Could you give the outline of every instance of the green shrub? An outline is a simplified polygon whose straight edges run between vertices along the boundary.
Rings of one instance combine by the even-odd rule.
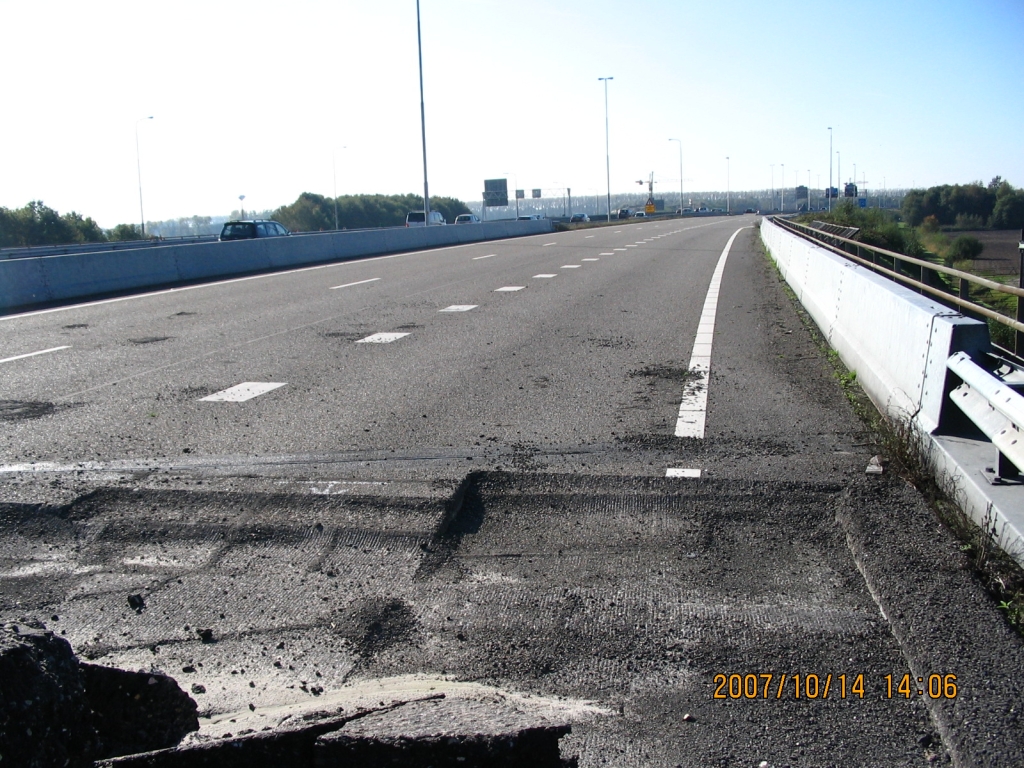
[[[946,263],[951,264],[957,261],[973,260],[979,257],[983,251],[984,247],[980,240],[973,236],[969,235],[961,235],[953,240],[946,254],[945,259]]]

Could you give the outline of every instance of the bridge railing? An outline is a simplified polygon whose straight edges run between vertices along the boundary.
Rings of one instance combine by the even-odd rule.
[[[1003,350],[1024,359],[1024,288],[1005,284],[960,270],[862,243],[851,239],[827,233],[805,225],[782,218],[772,217],[773,222],[793,233],[817,243],[840,255],[863,265],[880,274],[904,284],[922,293],[928,293],[944,304],[990,319],[1015,331],[1014,350]],[[972,284],[995,292],[1015,296],[1017,303],[1016,317],[1011,317],[971,299]],[[935,273],[955,278],[957,290],[953,291],[945,284],[930,278]]]

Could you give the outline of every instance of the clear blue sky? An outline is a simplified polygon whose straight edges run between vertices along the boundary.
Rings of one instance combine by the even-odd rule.
[[[668,138],[682,139],[685,189],[726,189],[741,190],[775,187],[800,183],[827,184],[831,125],[844,181],[856,174],[872,189],[969,182],[998,175],[1024,187],[1024,4],[1019,0],[834,0],[818,3],[561,0],[421,0],[430,193],[478,200],[484,179],[513,173],[520,188],[572,188],[574,195],[605,192],[604,94],[598,77],[609,76],[611,190],[640,191],[635,182],[654,171],[659,195],[679,190],[679,149]],[[0,125],[0,206],[19,207],[36,198],[63,212],[74,209],[107,226],[139,220],[135,133],[138,127],[146,219],[229,213],[244,193],[248,210],[289,204],[303,190],[331,195],[335,155],[338,194],[423,192],[414,0],[247,2],[63,2],[0,0],[5,107]]]

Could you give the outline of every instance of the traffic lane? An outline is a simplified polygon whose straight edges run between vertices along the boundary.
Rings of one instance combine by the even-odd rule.
[[[726,266],[720,292],[708,394],[707,437],[700,447],[702,456],[696,463],[711,477],[790,479],[797,477],[849,477],[862,473],[872,453],[865,436],[863,426],[849,408],[841,387],[837,386],[831,369],[802,322],[763,251],[756,229],[747,229],[737,238]]]
[[[325,281],[335,290],[354,288],[369,281],[398,279],[418,283],[427,278],[445,279],[444,269],[460,270],[464,258],[476,262],[493,257],[495,261],[475,267],[496,269],[503,260],[517,262],[551,235],[380,257],[213,283],[202,287],[140,296],[130,301],[115,300],[4,318],[10,350],[3,356],[24,355],[59,346],[65,348],[54,362],[34,361],[35,365],[6,366],[8,387],[31,397],[31,381],[53,383],[66,377],[65,391],[75,393],[95,385],[99,370],[115,381],[125,377],[136,359],[131,345],[162,345],[146,348],[144,358],[153,366],[173,364],[180,346],[190,350],[219,349],[226,339],[251,337],[299,326],[333,310],[331,296],[321,291]],[[98,354],[106,342],[114,354]],[[127,351],[117,356],[118,345]]]
[[[435,391],[458,404],[471,392],[485,411],[506,395],[506,384],[521,373],[504,370],[518,355],[537,370],[563,371],[567,360],[579,366],[578,342],[565,343],[547,327],[571,327],[583,318],[612,318],[631,339],[657,338],[669,326],[680,305],[689,307],[692,323],[699,314],[700,296],[679,302],[680,292],[645,267],[643,259],[655,258],[659,253],[639,251],[587,266],[586,277],[578,270],[537,286],[541,291],[504,295],[493,292],[496,285],[486,274],[474,289],[502,314],[473,309],[468,322],[436,312],[442,304],[467,302],[461,289],[431,303],[422,298],[374,306],[374,321],[364,318],[265,339],[245,350],[244,361],[231,348],[222,356],[154,373],[138,384],[144,390],[96,395],[98,402],[59,414],[64,423],[50,435],[66,460],[220,452],[258,453],[300,450],[334,450],[345,444],[344,436],[370,429],[374,446],[425,445],[422,422],[412,429],[404,410],[438,410],[444,402],[429,402]],[[543,372],[530,379],[530,388],[549,390],[539,402],[518,408],[516,419],[535,440],[558,421],[551,414],[566,413],[563,439],[580,440],[579,413],[590,411],[589,419],[606,422],[613,416],[604,405],[622,385],[621,378],[598,390],[579,390],[598,380],[587,371],[564,378],[564,388],[551,390]],[[289,385],[246,404],[198,403],[200,398],[243,381],[285,382]],[[422,345],[431,335],[419,332],[390,346],[353,344],[373,332],[420,324],[425,316],[445,331],[434,347]],[[552,324],[548,297],[558,296],[569,309],[579,303],[578,294],[624,298],[622,306],[586,308]],[[23,424],[10,440],[26,459],[46,451],[31,439],[33,425]],[[667,256],[667,267],[676,269],[685,289],[694,285],[692,258]],[[588,338],[601,340],[606,355],[617,343],[602,319]],[[659,358],[686,356],[675,329],[667,333],[674,351],[658,353]],[[713,258],[721,244],[720,240],[697,252]],[[453,372],[483,370],[484,382]],[[474,361],[497,344],[491,363]],[[637,415],[645,412],[636,402],[627,402],[624,409]],[[435,433],[428,438],[441,446],[453,441]],[[466,337],[450,334],[451,327],[462,328]],[[660,296],[660,305],[650,312],[654,295]],[[251,418],[234,420],[242,412]],[[512,423],[495,417],[495,424]],[[615,371],[630,363],[619,361]]]

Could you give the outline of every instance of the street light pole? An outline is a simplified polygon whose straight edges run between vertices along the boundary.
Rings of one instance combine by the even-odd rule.
[[[828,208],[829,212],[831,211],[833,179],[832,176],[832,154],[833,150],[832,145],[832,128],[828,127],[830,138],[830,160],[829,181]]]
[[[613,80],[613,77],[602,77],[597,79],[604,82],[604,89],[606,113],[606,174],[607,188],[606,192],[607,214],[607,221],[611,222],[610,205],[610,165],[609,142],[608,100],[607,84],[609,80]]]
[[[141,232],[142,236],[145,237],[145,221],[143,209],[143,202],[141,178],[141,168],[139,144],[138,123],[148,120],[152,120],[154,116],[148,116],[135,121],[135,132],[137,155],[137,163],[138,183],[140,203],[140,210]]]
[[[335,231],[339,230],[339,222],[337,202],[336,170],[336,150],[332,150],[332,160],[333,182],[334,207]],[[347,149],[347,147],[343,145],[342,150]]]
[[[429,226],[430,222],[429,211],[430,213],[427,168],[427,152],[425,128],[425,113],[424,98],[422,52],[419,0],[416,0],[417,26],[417,36],[419,60],[419,81],[421,101],[421,126],[423,157],[424,189],[424,225]]]
[[[673,141],[677,142],[679,150],[680,185],[680,201],[679,203],[680,215],[682,214],[683,204],[683,173],[682,158],[681,139],[674,139],[670,138],[669,141]]]
[[[811,210],[811,170],[807,169],[808,174],[807,197],[807,211],[810,212]]]
[[[785,167],[784,163],[781,164],[782,172],[782,179],[780,192],[781,194],[781,212],[785,213],[784,195],[785,181],[785,176],[784,171]]]
[[[730,198],[730,157],[728,156],[726,157],[727,163],[727,215],[730,215],[731,211]]]

